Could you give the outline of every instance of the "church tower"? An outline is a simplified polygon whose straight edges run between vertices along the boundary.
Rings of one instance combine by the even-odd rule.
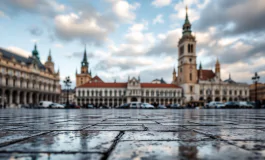
[[[219,60],[217,59],[215,66],[215,72],[216,78],[221,79],[220,66]]]
[[[177,82],[177,77],[175,67],[173,68],[172,79],[172,84],[176,84]]]
[[[54,62],[52,60],[51,54],[51,50],[49,50],[49,54],[46,62],[45,63],[45,67],[50,69],[51,72],[54,73]]]
[[[86,83],[92,79],[91,71],[91,69],[89,73],[89,64],[87,58],[86,47],[84,51],[83,60],[81,62],[81,69],[80,73],[81,71],[80,75],[77,70],[76,73],[76,86],[79,86],[85,83]]]
[[[178,84],[182,86],[184,90],[184,94],[187,95],[186,100],[186,101],[190,101],[194,100],[197,86],[198,77],[196,59],[196,41],[195,36],[192,35],[191,24],[189,20],[188,13],[188,9],[186,6],[186,16],[185,21],[183,25],[182,37],[179,41],[178,46]]]
[[[37,59],[40,60],[39,55],[37,48],[37,46],[35,42],[34,49],[32,52],[32,57]]]

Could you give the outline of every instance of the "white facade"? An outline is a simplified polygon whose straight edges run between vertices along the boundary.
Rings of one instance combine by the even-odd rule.
[[[140,83],[140,79],[133,78],[126,83],[106,83],[102,82],[98,83],[89,82],[76,88],[76,92],[77,104],[81,105],[88,104],[93,104],[97,106],[101,105],[114,106],[114,107],[122,104],[132,102],[132,101],[141,102],[161,104],[165,104],[165,105],[169,104],[178,103],[178,104],[182,103],[183,96],[182,95],[182,89],[176,85],[170,84],[160,84],[144,83]]]

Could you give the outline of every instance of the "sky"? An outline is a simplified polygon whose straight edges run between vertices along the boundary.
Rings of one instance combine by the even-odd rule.
[[[252,83],[251,78],[256,71],[261,76],[261,82],[265,82],[265,12],[265,0],[259,0],[177,0],[54,0],[0,0],[0,47],[10,50],[24,56],[30,56],[35,43],[37,43],[41,61],[45,63],[50,49],[55,66],[55,70],[60,70],[60,76],[62,81],[66,76],[70,76],[74,84],[76,69],[79,73],[85,47],[88,54],[89,67],[93,76],[97,75],[107,82],[124,82],[128,80],[128,76],[140,76],[142,82],[150,82],[154,79],[163,77],[166,82],[171,83],[173,68],[178,66],[178,42],[182,34],[182,26],[184,22],[186,11],[184,7],[188,6],[189,18],[192,24],[192,33],[196,36],[197,44],[197,66],[201,61],[203,69],[213,69],[217,58],[221,64],[221,78],[225,81],[230,73],[234,81]]]

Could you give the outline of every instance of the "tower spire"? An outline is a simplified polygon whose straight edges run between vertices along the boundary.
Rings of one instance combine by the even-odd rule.
[[[51,53],[51,49],[49,49],[48,61],[51,62],[52,60]]]
[[[37,44],[35,42],[34,49],[32,52],[32,57],[34,57],[38,59],[39,61],[39,54],[37,50]]]
[[[200,64],[199,69],[201,70],[202,69],[202,65],[200,61]]]
[[[188,8],[186,5],[186,16],[185,21],[183,25],[183,33],[182,31],[183,35],[191,35],[192,30],[191,32],[191,26],[188,15]]]

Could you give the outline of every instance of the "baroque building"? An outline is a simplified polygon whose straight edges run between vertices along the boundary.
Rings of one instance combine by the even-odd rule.
[[[59,70],[55,73],[54,66],[54,62],[52,61],[51,50],[49,53],[47,61],[44,65],[40,62],[39,54],[36,43],[33,50],[31,56],[27,57],[21,56],[6,49],[0,48],[0,94],[1,98],[0,105],[8,107],[20,106],[22,104],[38,104],[39,101],[46,100],[57,102],[59,101],[60,89],[60,75]]]
[[[136,78],[128,78],[128,81],[123,83],[119,82],[105,82],[101,80],[98,76],[96,76],[88,82],[84,84],[77,87],[76,92],[77,104],[80,105],[89,104],[93,104],[97,106],[104,105],[115,107],[124,103],[135,102],[142,102],[153,103],[166,104],[164,105],[171,104],[182,103],[182,88],[178,86],[173,84],[159,83],[143,83],[140,81],[140,77]]]
[[[215,67],[215,73],[211,70],[207,70],[202,68],[202,64],[199,65],[199,69],[197,69],[196,41],[196,37],[192,33],[191,26],[186,7],[186,16],[183,28],[182,36],[178,43],[178,76],[174,67],[173,74],[172,83],[181,86],[183,89],[185,102],[199,102],[222,101],[230,101],[249,100],[249,89],[248,84],[244,83],[239,83],[232,80],[231,76],[226,80],[223,81],[221,78],[221,66],[219,60],[217,59]]]
[[[79,86],[91,80],[92,79],[92,75],[91,70],[89,72],[89,64],[87,60],[87,56],[86,49],[84,51],[83,60],[81,62],[81,70],[79,74],[77,70],[76,73],[76,86]]]

